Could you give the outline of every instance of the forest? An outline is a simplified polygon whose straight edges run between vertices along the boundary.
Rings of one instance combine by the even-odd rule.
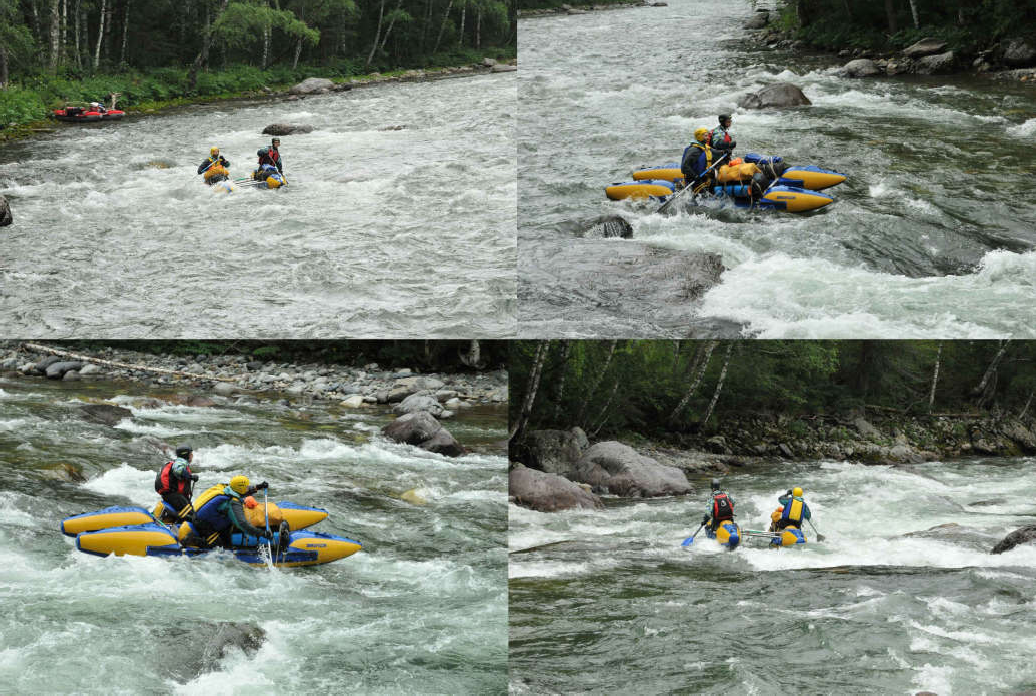
[[[663,438],[669,433],[713,431],[726,414],[844,414],[869,410],[917,415],[955,413],[1031,416],[1036,385],[1036,341],[837,341],[751,340],[702,341],[626,340],[598,341],[512,341],[510,363],[510,416],[512,440],[518,441],[527,429],[581,427],[591,438],[635,434]]]
[[[102,100],[108,92],[120,92],[126,106],[196,96],[223,96],[293,83],[309,76],[344,77],[409,68],[462,65],[487,57],[507,58],[516,55],[517,33],[514,3],[508,0],[0,0],[0,127],[45,116],[48,109],[69,101]]]
[[[876,2],[869,0],[782,0],[781,21],[786,28],[811,45],[828,48],[863,48],[885,50],[905,47],[925,37],[934,37],[946,40],[951,48],[968,53],[990,48],[993,43],[1002,39],[1036,35],[1036,0],[883,0]]]

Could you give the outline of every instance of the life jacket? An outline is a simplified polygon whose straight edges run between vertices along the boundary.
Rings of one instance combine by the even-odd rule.
[[[713,496],[712,509],[712,516],[715,521],[726,520],[733,520],[733,505],[726,493],[719,492]]]
[[[156,476],[155,485],[155,491],[161,495],[172,492],[176,492],[184,495],[188,495],[191,487],[190,477],[192,473],[188,464],[186,471],[185,479],[177,479],[172,476],[172,467],[176,460],[167,463]]]
[[[280,159],[279,150],[274,149],[272,148],[267,149],[267,153],[271,161],[276,165]]]
[[[732,138],[729,131],[723,130],[723,142],[727,143],[732,142]],[[714,128],[708,132],[708,141],[711,146],[714,136],[714,132],[718,129]]]
[[[242,500],[241,496],[234,491],[227,485],[223,492],[213,497],[198,509],[195,518],[205,526],[217,532],[222,531],[231,526],[232,522],[228,513],[229,504],[233,499]]]
[[[706,161],[705,167],[701,171],[703,172],[711,167],[713,159],[713,152],[710,146],[694,141],[685,149],[681,161],[681,170],[689,180],[695,178],[694,170],[698,159],[700,159],[702,151],[705,153]],[[689,156],[694,158],[692,162],[688,162]]]
[[[784,506],[781,512],[781,520],[797,525],[801,525],[804,506],[804,501],[799,498],[793,497]]]

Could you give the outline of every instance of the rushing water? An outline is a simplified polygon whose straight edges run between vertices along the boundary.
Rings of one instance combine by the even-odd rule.
[[[466,410],[447,427],[475,453],[454,460],[382,440],[376,429],[391,418],[382,413],[314,406],[299,411],[270,404],[193,408],[171,405],[144,409],[139,385],[0,382],[0,621],[0,691],[19,693],[252,693],[256,688],[283,693],[501,692],[506,685],[505,462],[496,445],[507,430],[501,409]],[[199,484],[206,487],[239,473],[270,482],[270,497],[328,508],[330,516],[312,529],[358,539],[365,548],[354,556],[327,565],[295,569],[257,569],[226,559],[99,558],[79,553],[58,528],[63,517],[116,504],[154,504],[153,479],[162,459],[149,439],[194,443]],[[87,422],[75,415],[81,402],[113,397],[134,415],[114,428]],[[256,653],[233,648],[219,659],[217,649],[227,621],[261,627],[267,635]],[[56,474],[64,463],[78,468],[87,479],[80,484]],[[423,506],[403,502],[398,496],[412,488],[427,501]]]
[[[762,337],[880,337],[1036,335],[1031,311],[1036,291],[1036,206],[1029,179],[1036,164],[1036,93],[1030,84],[969,76],[851,79],[837,76],[833,58],[767,51],[743,39],[742,22],[753,12],[747,2],[673,0],[667,6],[526,19],[521,22],[522,65],[519,82],[519,184],[520,332],[527,334],[636,335],[732,332]],[[732,112],[739,151],[779,154],[792,164],[812,164],[849,174],[849,181],[829,190],[838,202],[810,215],[739,211],[683,213],[672,218],[651,214],[656,207],[606,201],[603,186],[630,179],[631,169],[678,160],[696,126],[713,127],[722,112]],[[620,214],[633,222],[635,239],[661,248],[720,253],[727,270],[720,285],[707,293],[697,316],[688,308],[682,322],[671,319],[673,297],[633,284],[618,302],[593,284],[595,274],[621,272],[610,267],[597,239],[589,245],[572,232],[601,214]],[[799,84],[814,106],[789,110],[742,111],[735,106],[739,97],[778,80]]]
[[[514,331],[516,199],[514,121],[516,79],[507,73],[466,78],[379,86],[295,101],[236,102],[186,108],[173,115],[127,117],[122,123],[59,127],[60,133],[0,148],[0,191],[11,203],[16,226],[3,229],[0,257],[0,320],[10,334],[42,337],[257,336],[502,336]],[[278,192],[243,188],[226,197],[204,186],[195,170],[213,145],[221,148],[234,177],[247,176],[270,137],[259,134],[267,124],[284,122],[314,126],[312,133],[281,137],[288,186]]]
[[[801,693],[911,693],[926,689],[940,694],[1009,693],[1036,688],[1036,646],[1031,639],[1036,575],[1036,545],[1023,545],[997,557],[988,553],[995,543],[1016,527],[1033,523],[1036,482],[1032,459],[927,464],[906,468],[821,462],[786,465],[727,476],[722,483],[736,500],[738,519],[744,528],[764,529],[779,493],[801,484],[824,542],[816,543],[808,527],[806,546],[776,550],[748,543],[729,553],[700,534],[689,551],[679,544],[699,526],[706,501],[700,496],[633,502],[609,501],[604,511],[541,513],[510,506],[510,689],[516,693],[607,692],[780,693],[790,687]],[[948,523],[961,525],[923,536],[904,535]]]

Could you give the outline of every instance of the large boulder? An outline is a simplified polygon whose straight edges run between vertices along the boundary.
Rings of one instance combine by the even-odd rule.
[[[313,131],[313,126],[307,125],[279,124],[271,124],[263,129],[262,134],[277,136],[296,134],[308,133]]]
[[[799,87],[790,83],[783,82],[770,85],[756,93],[747,95],[741,98],[739,104],[742,108],[753,109],[776,108],[786,108],[805,105],[811,105],[811,101],[807,98]]]
[[[517,65],[505,64],[497,64],[492,66],[490,70],[492,73],[511,72],[517,71],[518,69]]]
[[[4,196],[0,196],[0,227],[7,226],[13,224],[13,216],[11,212],[9,204]]]
[[[760,9],[749,19],[743,23],[742,28],[746,30],[756,30],[763,29],[767,24],[769,20],[769,12],[765,9]]]
[[[953,51],[949,51],[939,54],[925,56],[917,60],[917,73],[926,75],[945,73],[953,71],[955,63],[955,56]]]
[[[115,426],[124,419],[132,417],[132,411],[118,406],[106,404],[84,404],[79,407],[80,412],[84,419],[92,422],[110,426]]]
[[[405,398],[413,394],[424,391],[437,391],[446,385],[440,380],[429,377],[418,376],[416,377],[406,377],[398,379],[394,382],[387,399],[389,403],[395,403],[403,401]]]
[[[579,427],[568,431],[556,430],[538,430],[529,432],[522,445],[522,459],[529,467],[549,473],[567,476],[573,471],[584,450],[589,446],[585,434]]]
[[[548,512],[576,508],[593,509],[603,507],[600,499],[581,486],[559,475],[538,471],[518,464],[509,472],[509,496],[516,504],[544,512]]]
[[[945,41],[932,38],[926,38],[919,41],[903,50],[903,53],[906,57],[915,59],[939,53],[945,50],[947,45]]]
[[[48,356],[43,358],[33,366],[33,370],[36,374],[45,375],[47,368],[51,365],[62,361],[62,358],[55,356]]]
[[[661,465],[653,459],[641,455],[630,447],[618,442],[602,442],[594,445],[587,450],[577,463],[574,472],[574,480],[590,484],[594,489],[628,497],[650,497],[687,494],[692,490],[683,472],[674,467]]]
[[[1023,39],[1017,38],[1009,41],[1008,46],[1004,49],[1003,60],[1005,64],[1014,67],[1028,67],[1036,65],[1036,50]],[[0,216],[2,216],[2,210],[0,210]]]
[[[452,412],[448,411],[441,405],[436,396],[425,394],[412,394],[404,399],[393,407],[393,411],[398,414],[403,414],[424,411],[429,413],[436,418],[440,418],[452,416]]]
[[[53,363],[46,367],[45,374],[48,379],[61,379],[66,372],[73,370],[78,370],[83,367],[84,363],[77,361],[60,361]]]
[[[1036,453],[1036,434],[1019,421],[1011,421],[1003,430],[1004,435],[1010,439],[1020,447],[1025,453],[1030,454]]]
[[[388,438],[394,441],[416,446],[429,451],[451,457],[461,456],[467,452],[440,423],[428,411],[419,411],[403,415],[382,428],[382,433]]]
[[[861,58],[849,62],[843,68],[847,76],[852,77],[869,77],[881,74],[881,71],[873,60]]]
[[[1020,528],[1010,533],[993,548],[991,554],[1001,554],[1011,549],[1020,544],[1036,541],[1036,525]]]
[[[293,86],[289,89],[290,94],[295,95],[303,95],[319,93],[323,90],[331,90],[334,86],[334,82],[328,79],[322,78],[312,77],[304,80],[300,83]]]

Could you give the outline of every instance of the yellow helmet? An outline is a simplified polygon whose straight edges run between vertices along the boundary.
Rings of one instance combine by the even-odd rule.
[[[803,494],[803,489],[800,487],[795,487],[792,492],[793,497],[801,497]]]
[[[247,492],[250,486],[250,481],[246,476],[240,475],[233,477],[230,481],[230,488],[237,493],[243,495]]]
[[[700,142],[704,142],[708,135],[709,130],[704,127],[698,127],[694,132],[694,136],[695,140]]]
[[[210,155],[214,155],[219,154],[219,148],[217,147],[213,147],[211,148],[210,149]]]

